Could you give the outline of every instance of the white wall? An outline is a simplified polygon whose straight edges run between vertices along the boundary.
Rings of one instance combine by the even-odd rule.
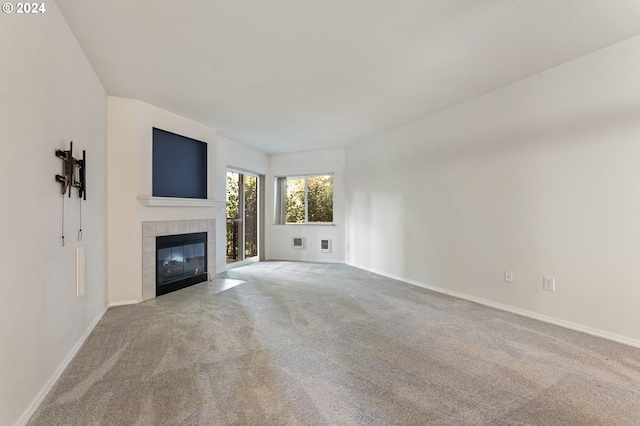
[[[636,37],[353,146],[347,150],[348,262],[354,265],[537,314],[636,345],[640,343],[640,260],[640,166],[640,37]],[[557,292],[542,291],[542,275],[555,276]],[[515,283],[504,283],[504,271],[514,270]]]
[[[247,171],[254,172],[261,175],[267,175],[269,168],[269,156],[266,154],[224,137],[218,134],[217,139],[217,152],[216,161],[217,175],[216,180],[217,184],[216,191],[216,198],[222,200],[226,199],[226,169],[230,167]]]
[[[0,212],[0,354],[0,425],[10,425],[25,421],[47,389],[88,331],[103,314],[106,306],[106,180],[107,97],[103,88],[54,3],[47,1],[45,14],[29,16],[3,13],[0,17],[0,137],[2,148],[0,159],[0,193],[3,197]],[[74,156],[79,157],[83,148],[87,153],[87,201],[82,204],[83,241],[76,240],[79,224],[79,201],[76,190],[65,202],[66,247],[61,246],[61,201],[60,186],[53,177],[61,173],[62,163],[54,154],[56,149],[68,149],[70,140],[74,140]],[[85,297],[76,297],[75,254],[76,247],[85,247]]]
[[[216,130],[188,119],[137,100],[109,96],[109,119],[108,154],[109,158],[108,181],[109,207],[108,217],[109,259],[109,302],[114,303],[141,300],[142,293],[142,221],[151,221],[206,219],[214,218],[219,222],[224,221],[222,209],[211,207],[150,207],[141,205],[137,198],[139,195],[152,196],[152,131],[154,127],[195,139],[208,144],[208,199],[216,199],[217,177],[216,168]],[[224,241],[217,237],[216,252],[224,251]],[[216,263],[224,268],[224,263]]]
[[[266,258],[277,260],[294,260],[328,262],[345,262],[345,149],[331,149],[324,150],[285,154],[275,154],[270,156],[270,171],[267,178],[266,189],[267,206],[266,217]],[[334,226],[300,224],[274,225],[274,188],[276,176],[322,174],[325,173],[334,173]],[[320,239],[332,239],[332,253],[320,252]],[[292,249],[292,239],[295,236],[305,237],[305,249]]]

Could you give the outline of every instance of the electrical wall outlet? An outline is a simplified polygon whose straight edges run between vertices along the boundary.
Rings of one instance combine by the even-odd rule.
[[[547,291],[555,291],[555,278],[550,276],[543,276],[543,289]]]
[[[505,282],[509,283],[513,283],[513,271],[511,271],[507,270],[506,272],[505,270],[505,279],[504,277]]]

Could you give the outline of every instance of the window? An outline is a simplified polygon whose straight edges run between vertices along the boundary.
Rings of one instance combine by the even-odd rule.
[[[324,175],[276,177],[275,224],[306,223],[333,223],[333,174]]]
[[[226,177],[226,217],[226,255],[227,263],[233,263],[256,257],[258,253],[258,232],[259,180],[257,175],[228,170]]]

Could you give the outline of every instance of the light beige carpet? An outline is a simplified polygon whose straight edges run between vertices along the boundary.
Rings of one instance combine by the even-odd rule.
[[[232,270],[223,279],[197,285],[141,304],[109,309],[31,420],[30,425],[226,425],[288,424],[447,425],[640,425],[640,350],[426,290],[343,265],[284,262],[264,262]]]

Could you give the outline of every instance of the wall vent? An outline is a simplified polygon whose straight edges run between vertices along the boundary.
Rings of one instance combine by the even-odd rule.
[[[292,246],[293,248],[302,249],[304,248],[304,238],[302,237],[293,237],[292,240]]]
[[[329,239],[322,239],[321,242],[320,247],[321,245],[321,252],[331,253],[331,240]]]

